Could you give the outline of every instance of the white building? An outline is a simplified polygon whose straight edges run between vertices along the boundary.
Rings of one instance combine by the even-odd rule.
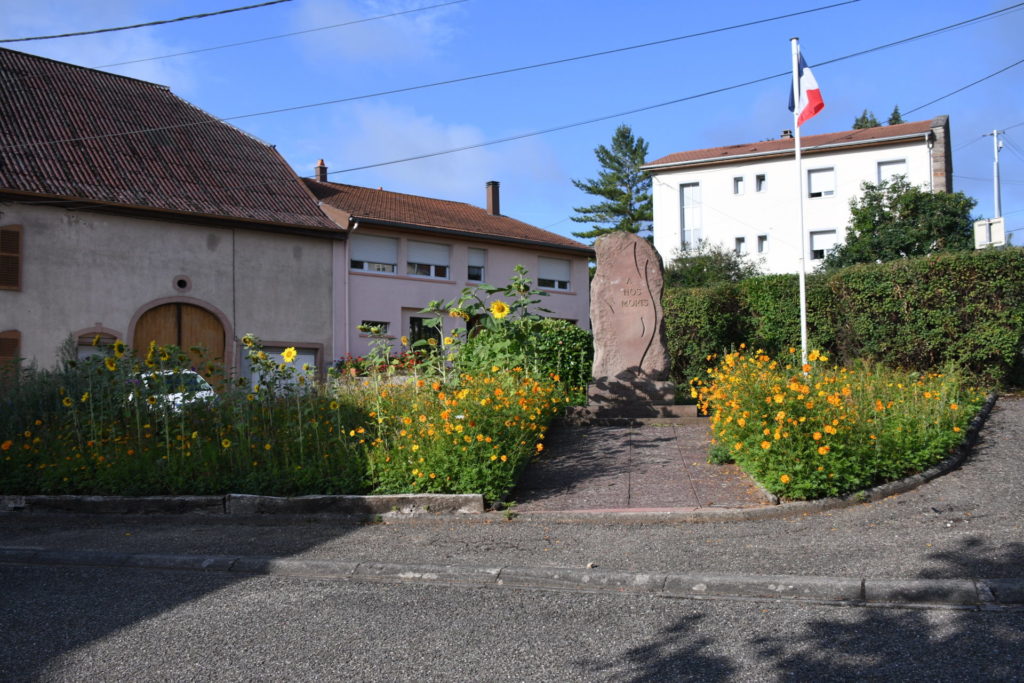
[[[686,244],[692,248],[701,240],[761,259],[765,273],[789,273],[798,271],[801,245],[797,197],[798,176],[795,167],[794,140],[785,133],[781,139],[671,154],[643,166],[651,174],[654,215],[654,246],[668,264]],[[859,196],[864,182],[876,183],[898,174],[906,176],[910,183],[938,191],[952,192],[952,162],[947,115],[932,120],[801,137],[804,184],[805,255],[808,271],[816,267],[832,248],[843,241],[850,216],[850,200]]]

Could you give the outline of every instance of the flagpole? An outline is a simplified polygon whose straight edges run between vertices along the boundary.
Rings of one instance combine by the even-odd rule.
[[[802,170],[801,147],[801,139],[799,121],[801,97],[799,79],[799,39],[795,37],[791,39],[792,65],[792,82],[794,107],[793,118],[795,142],[795,161],[798,178],[798,208],[800,236],[799,281],[801,348],[801,362],[802,366],[807,364],[808,354],[806,288],[806,256],[807,246],[804,223],[803,199],[804,195],[804,180]]]

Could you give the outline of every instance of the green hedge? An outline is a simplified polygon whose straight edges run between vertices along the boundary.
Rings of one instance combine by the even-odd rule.
[[[976,252],[957,252],[879,264],[854,266],[827,274],[812,274],[807,277],[808,322],[810,346],[831,352],[841,363],[865,358],[908,370],[927,371],[953,362],[987,383],[1021,385],[1024,378],[1024,249],[1009,248]],[[665,311],[674,379],[679,383],[705,372],[707,355],[747,344],[774,355],[800,343],[798,283],[797,275],[769,275],[709,288],[666,290]]]

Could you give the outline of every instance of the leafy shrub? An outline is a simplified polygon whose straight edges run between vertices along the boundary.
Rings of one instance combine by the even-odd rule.
[[[692,378],[704,375],[708,356],[721,353],[734,345],[740,339],[745,328],[737,284],[721,284],[713,287],[695,289],[667,288],[663,297],[663,303],[668,349],[672,365],[672,380],[685,387]]]
[[[1024,383],[1024,249],[1009,248],[976,252],[955,252],[877,264],[852,266],[827,275],[815,274],[807,277],[809,344],[827,350],[846,364],[862,358],[920,373],[953,362],[985,384]],[[705,356],[738,346],[743,340],[774,354],[800,343],[798,280],[796,275],[774,275],[747,279],[735,285],[665,291],[665,312],[674,379],[679,383],[704,371]]]
[[[956,373],[905,373],[866,363],[851,369],[828,365],[828,357],[813,350],[805,367],[800,365],[798,349],[792,348],[776,361],[759,349],[751,355],[742,349],[725,355],[706,381],[696,382],[694,390],[705,413],[711,412],[713,439],[711,458],[715,463],[733,461],[771,492],[789,499],[811,499],[848,493],[923,470],[944,458],[963,438],[963,431],[984,400],[982,393],[966,385]]]

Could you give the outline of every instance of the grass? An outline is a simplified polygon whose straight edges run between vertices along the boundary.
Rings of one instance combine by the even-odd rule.
[[[743,348],[724,356],[705,378],[695,378],[693,394],[704,413],[711,415],[713,438],[711,461],[734,462],[772,493],[788,499],[810,499],[845,494],[918,472],[942,460],[962,442],[966,427],[985,401],[984,393],[968,384],[957,372],[909,373],[864,363],[848,369],[828,364],[827,356],[812,351],[808,364],[802,367],[795,348],[781,360],[772,359],[759,350],[751,353]]]

